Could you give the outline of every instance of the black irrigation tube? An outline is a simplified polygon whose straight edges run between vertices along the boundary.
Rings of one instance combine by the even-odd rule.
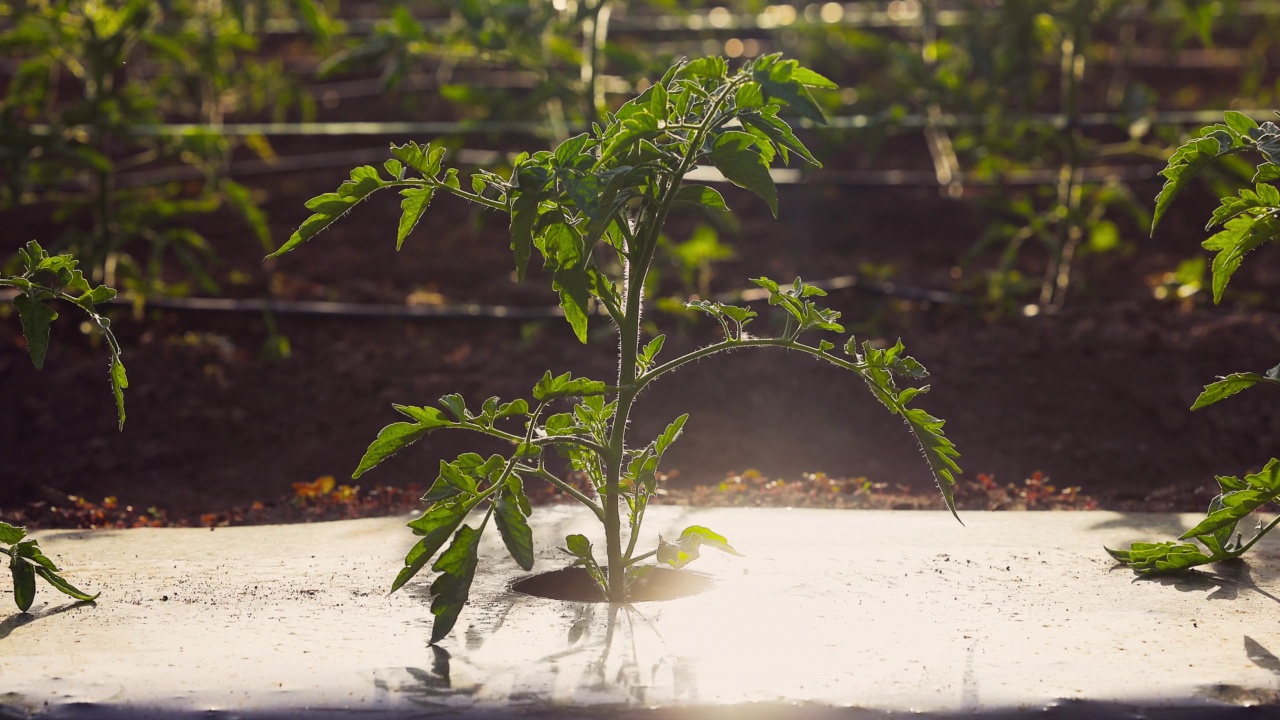
[[[382,303],[360,303],[325,301],[286,301],[265,299],[153,297],[145,301],[145,307],[167,310],[237,314],[241,313],[312,316],[335,318],[432,319],[466,319],[533,320],[563,317],[563,310],[558,306],[518,306],[463,303],[436,305],[406,305]],[[853,290],[923,302],[951,305],[971,306],[976,304],[972,298],[958,294],[906,284],[874,280],[848,275],[808,283],[826,290]],[[767,302],[769,292],[758,288],[716,294],[712,298],[719,302]],[[117,298],[109,304],[124,306],[135,306],[130,298]],[[0,294],[0,299],[10,299],[14,292]]]
[[[937,185],[936,172],[924,170],[840,170],[824,169],[806,173],[796,168],[777,168],[769,170],[773,181],[779,185],[809,184],[827,186],[888,187],[931,187]],[[252,160],[237,161],[230,166],[226,175],[239,178],[271,174],[337,168],[350,169],[353,165],[378,164],[387,159],[387,150],[378,148],[330,152]],[[1052,185],[1058,181],[1058,171],[1054,169],[1011,171],[998,176],[970,176],[959,172],[958,177],[965,185],[984,187],[1020,187]],[[1153,179],[1164,165],[1144,164],[1129,166],[1103,166],[1080,168],[1083,181],[1089,183],[1112,181],[1134,182]],[[203,178],[201,171],[188,166],[118,174],[118,188],[135,187]],[[504,155],[495,151],[462,149],[452,155],[456,164],[481,167],[496,164]],[[726,182],[720,173],[707,169],[694,171],[689,178],[701,182]]]
[[[176,123],[132,126],[131,130],[139,136],[166,137],[197,135],[213,132],[223,136],[238,137],[254,135],[279,136],[341,136],[448,135],[506,133],[534,136],[545,134],[548,129],[545,123],[530,121],[347,121],[341,122],[292,122],[230,123],[214,126],[197,123]],[[1065,130],[1070,123],[1083,127],[1117,127],[1141,122],[1156,125],[1182,125],[1212,123],[1221,119],[1223,110],[1200,110],[1196,111],[1163,111],[1137,116],[1121,113],[1104,112],[1082,113],[1074,118],[1062,113],[1035,113],[1001,118],[1008,123],[1028,122]],[[982,127],[992,124],[990,117],[978,114],[944,114],[933,120],[921,113],[895,118],[887,115],[856,114],[829,117],[825,126],[798,118],[797,126],[816,131],[885,128],[917,129],[929,126],[952,128]],[[1252,108],[1237,110],[1258,120],[1275,117],[1271,110]],[[32,134],[41,135],[53,132],[49,125],[36,124],[30,127]],[[575,124],[569,130],[580,131],[585,127]]]

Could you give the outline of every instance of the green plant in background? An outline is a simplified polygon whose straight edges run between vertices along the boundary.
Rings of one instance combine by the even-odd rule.
[[[78,268],[78,261],[66,254],[51,256],[34,239],[18,252],[23,270],[21,274],[13,276],[0,275],[0,287],[16,288],[20,293],[12,300],[18,311],[29,354],[37,369],[43,367],[49,343],[51,323],[59,316],[49,302],[53,300],[67,302],[81,309],[94,326],[104,337],[110,354],[109,378],[116,405],[119,425],[122,430],[126,418],[123,392],[128,386],[126,371],[121,359],[120,346],[110,329],[110,321],[98,312],[97,306],[114,298],[117,291],[107,286],[92,286]]]
[[[586,343],[589,317],[597,311],[609,317],[619,336],[618,378],[612,382],[547,373],[534,385],[532,401],[491,398],[470,409],[459,394],[442,397],[438,407],[395,405],[408,420],[387,425],[369,447],[352,477],[357,477],[437,429],[464,429],[510,443],[511,453],[486,457],[470,453],[440,465],[440,475],[423,499],[430,507],[409,525],[419,537],[391,589],[396,591],[429,564],[438,574],[432,584],[433,644],[446,636],[466,601],[477,566],[479,538],[492,519],[518,566],[529,570],[535,560],[523,483],[543,479],[588,508],[603,526],[605,545],[602,559],[584,535],[567,536],[563,550],[592,575],[609,601],[624,601],[630,586],[655,566],[639,564],[650,557],[677,568],[695,559],[703,546],[734,552],[724,537],[697,525],[645,552],[636,551],[646,507],[657,490],[659,463],[683,429],[688,415],[677,417],[660,436],[638,446],[627,441],[628,420],[639,394],[654,381],[698,359],[742,348],[778,348],[806,354],[856,374],[887,409],[902,418],[918,439],[950,510],[958,452],[942,432],[943,422],[909,403],[928,388],[898,387],[897,378],[926,378],[925,367],[905,354],[901,342],[883,350],[847,337],[839,356],[836,341],[809,336],[844,332],[837,313],[816,303],[823,292],[799,280],[784,286],[764,277],[753,280],[786,317],[786,328],[776,337],[753,336],[747,328],[758,313],[750,309],[701,299],[690,304],[719,322],[724,338],[686,355],[663,361],[664,335],[646,337],[641,320],[644,290],[668,214],[681,206],[728,210],[718,191],[683,180],[699,164],[713,165],[731,182],[756,194],[777,214],[777,192],[767,170],[774,159],[794,156],[818,165],[779,113],[784,107],[817,123],[825,120],[808,89],[835,87],[826,78],[778,55],[768,55],[731,72],[725,59],[712,57],[679,64],[588,132],[568,139],[553,150],[519,155],[508,178],[480,170],[464,189],[455,169],[442,169],[443,149],[416,145],[394,146],[384,168],[357,167],[338,189],[307,202],[313,213],[275,254],[286,253],[316,235],[377,190],[397,189],[403,198],[396,246],[403,244],[436,193],[447,193],[510,216],[510,238],[519,278],[537,252],[576,338]],[[591,482],[587,493],[567,482],[557,469],[583,474]],[[485,510],[477,529],[463,523],[469,512]],[[562,459],[563,468],[550,464],[553,453]]]
[[[416,69],[430,68],[440,84],[441,95],[492,120],[522,120],[539,116],[549,125],[553,139],[567,138],[569,126],[597,121],[604,106],[604,78],[602,72],[607,45],[608,24],[613,4],[605,0],[559,3],[518,0],[470,0],[450,5],[448,18],[427,25],[402,4],[365,39],[335,53],[320,66],[321,77],[362,64],[375,63],[382,67],[381,83],[385,89],[397,88]],[[465,61],[533,74],[532,86],[514,96],[509,89],[489,89],[451,81],[454,70]],[[609,48],[615,55],[627,53],[616,47]],[[642,65],[634,55],[628,64]]]
[[[281,114],[295,104],[307,112],[309,100],[273,62],[260,63],[250,56],[259,47],[256,31],[266,13],[291,11],[313,20],[317,34],[328,27],[313,0],[214,3],[201,0],[98,2],[86,0],[32,0],[0,5],[12,19],[0,33],[0,47],[10,56],[22,58],[0,101],[0,170],[6,178],[0,190],[0,209],[40,203],[54,206],[52,220],[68,229],[56,242],[82,261],[91,280],[121,287],[140,296],[155,292],[186,293],[186,282],[165,283],[165,263],[176,262],[201,288],[214,293],[219,287],[206,266],[217,257],[204,237],[184,224],[191,218],[227,207],[239,213],[265,249],[271,245],[265,217],[248,189],[225,176],[235,143],[218,130],[226,112]],[[164,121],[196,122],[188,132],[169,136],[153,130]],[[264,138],[249,138],[248,146],[269,154]]]
[[[14,585],[14,600],[20,611],[27,612],[31,606],[35,597],[37,575],[63,594],[80,601],[94,601],[100,594],[89,595],[78,589],[61,577],[59,569],[41,550],[37,540],[26,538],[26,529],[0,522],[0,553],[7,555]]]
[[[1194,137],[1176,150],[1161,173],[1167,179],[1156,201],[1152,233],[1169,206],[1195,175],[1219,159],[1250,151],[1261,155],[1253,176],[1253,187],[1222,198],[1205,229],[1222,228],[1202,244],[1204,248],[1215,253],[1211,268],[1214,303],[1220,302],[1226,287],[1246,254],[1268,242],[1280,242],[1280,191],[1275,184],[1280,178],[1280,127],[1273,122],[1258,123],[1239,112],[1226,112],[1224,122],[1204,128]],[[1280,460],[1272,458],[1260,472],[1243,477],[1216,477],[1221,493],[1210,502],[1206,519],[1180,536],[1180,540],[1197,540],[1208,552],[1192,543],[1133,543],[1128,550],[1107,550],[1114,558],[1142,573],[1176,572],[1200,565],[1239,557],[1280,522],[1280,517],[1265,525],[1260,522],[1252,538],[1246,542],[1236,526],[1249,515],[1280,498]],[[1280,385],[1280,364],[1261,374],[1254,372],[1236,372],[1206,386],[1192,406],[1193,411],[1216,403],[1256,385]]]
[[[49,256],[37,241],[30,241],[19,253],[23,271],[15,276],[0,275],[0,288],[15,288],[20,292],[12,301],[18,311],[29,355],[37,368],[43,368],[50,337],[50,324],[59,317],[49,301],[57,300],[69,303],[81,309],[106,340],[110,355],[109,379],[116,404],[119,426],[123,428],[125,417],[123,390],[128,387],[126,372],[120,357],[120,347],[110,329],[110,321],[98,313],[97,306],[113,298],[117,292],[106,286],[92,287],[77,267],[79,263],[69,255]],[[77,600],[91,601],[99,597],[81,592],[61,577],[55,564],[42,553],[36,540],[25,539],[26,529],[0,522],[0,553],[7,555],[14,585],[14,599],[19,609],[26,613],[34,600],[37,574],[59,591]]]

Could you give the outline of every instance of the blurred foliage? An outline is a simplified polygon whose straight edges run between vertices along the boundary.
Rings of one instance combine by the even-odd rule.
[[[291,111],[306,119],[314,113],[311,98],[286,71],[282,57],[262,57],[261,28],[267,19],[289,14],[302,18],[319,42],[336,28],[312,0],[123,0],[28,0],[0,4],[0,15],[11,19],[0,31],[0,52],[17,59],[0,104],[0,210],[31,204],[53,205],[52,220],[67,229],[54,245],[81,258],[92,281],[116,285],[140,298],[155,292],[184,293],[192,281],[211,293],[219,289],[208,268],[216,258],[206,239],[187,225],[191,218],[227,207],[239,214],[262,246],[271,247],[266,219],[249,189],[226,176],[231,156],[243,146],[266,158],[272,153],[265,137],[231,139],[218,130],[229,115],[283,119]],[[192,122],[191,130],[175,135],[157,133],[158,124]],[[164,271],[174,261],[186,270],[182,281],[170,284]]]

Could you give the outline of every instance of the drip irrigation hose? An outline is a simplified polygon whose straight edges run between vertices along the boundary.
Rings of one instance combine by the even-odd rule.
[[[152,297],[146,300],[145,307],[168,310],[219,313],[240,313],[317,316],[337,318],[380,318],[435,319],[476,318],[527,320],[564,317],[560,306],[519,306],[464,303],[433,305],[410,305],[321,301],[291,301],[251,298]],[[852,275],[846,275],[808,283],[813,286],[832,291],[847,289],[916,301],[958,306],[971,306],[977,303],[971,298],[950,292],[900,283],[868,279]],[[769,293],[759,287],[716,294],[711,298],[720,303],[768,301]],[[15,289],[0,291],[0,301],[11,302],[18,293]],[[112,299],[109,304],[123,306],[134,306],[130,297]]]

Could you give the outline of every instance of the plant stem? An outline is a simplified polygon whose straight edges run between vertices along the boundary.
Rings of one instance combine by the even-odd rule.
[[[1247,543],[1234,552],[1235,555],[1240,555],[1247,551],[1255,544],[1268,532],[1280,523],[1280,516],[1278,516],[1264,527]]]

